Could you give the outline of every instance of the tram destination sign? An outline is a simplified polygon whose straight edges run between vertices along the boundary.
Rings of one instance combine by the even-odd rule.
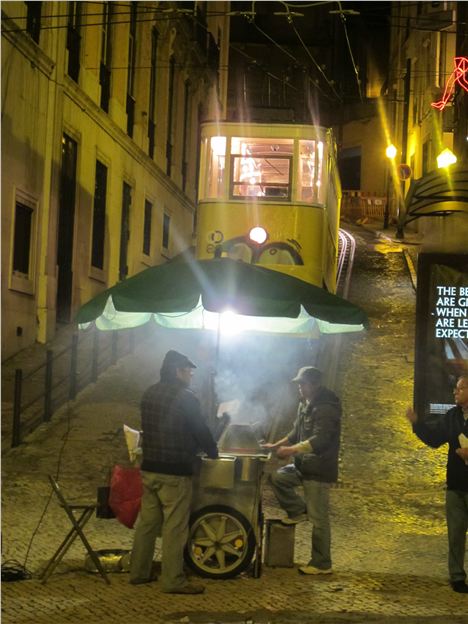
[[[418,283],[416,307],[416,325],[414,391],[415,408],[418,413],[427,415],[444,413],[454,405],[453,388],[459,375],[468,373],[468,254],[447,254],[421,253],[418,260]]]

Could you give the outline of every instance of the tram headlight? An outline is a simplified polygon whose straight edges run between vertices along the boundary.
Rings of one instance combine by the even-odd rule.
[[[257,227],[252,228],[249,233],[249,239],[254,242],[258,244],[262,244],[267,240],[268,236],[268,235],[265,229],[259,226],[255,226]]]

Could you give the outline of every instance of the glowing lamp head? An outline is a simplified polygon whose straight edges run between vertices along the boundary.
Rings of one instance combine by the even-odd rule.
[[[257,227],[252,228],[249,233],[249,239],[254,242],[258,244],[262,244],[267,240],[268,236],[268,235],[265,229],[259,226],[255,226]]]
[[[446,148],[441,152],[437,158],[437,162],[438,168],[444,168],[456,163],[457,162],[457,158],[450,149]]]
[[[389,159],[393,159],[396,157],[397,153],[397,148],[392,144],[386,147],[386,155]]]

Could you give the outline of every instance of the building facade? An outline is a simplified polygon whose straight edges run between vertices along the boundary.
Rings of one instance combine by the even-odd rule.
[[[387,121],[390,141],[397,147],[397,154],[389,181],[389,192],[396,212],[405,211],[404,201],[412,180],[416,180],[436,170],[438,166],[437,158],[445,148],[455,153],[458,162],[467,164],[468,94],[454,79],[454,58],[468,55],[466,32],[466,2],[420,2],[415,3],[392,3],[392,31],[389,70]],[[408,227],[424,236],[427,245],[440,249],[465,250],[468,233],[468,216],[466,212],[445,217],[426,217],[415,220]],[[409,166],[409,175],[403,182],[398,174],[401,163]],[[446,99],[444,107],[431,106]]]
[[[2,356],[3,360],[35,341],[46,342],[53,337],[58,323],[72,321],[79,306],[102,290],[147,267],[158,264],[191,245],[195,221],[199,133],[200,121],[225,117],[229,42],[229,21],[225,2],[2,2]]]

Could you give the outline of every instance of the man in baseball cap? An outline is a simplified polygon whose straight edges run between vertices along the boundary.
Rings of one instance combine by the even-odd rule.
[[[307,382],[316,383],[320,383],[322,378],[322,372],[317,368],[313,366],[306,366],[299,369],[296,377],[292,379],[292,382],[301,383]]]
[[[275,450],[279,458],[293,458],[292,463],[282,467],[270,476],[270,482],[280,505],[287,512],[287,517],[282,520],[283,524],[290,525],[309,520],[312,524],[312,536],[311,559],[307,565],[299,567],[299,573],[310,575],[327,574],[332,573],[331,549],[331,535],[329,515],[329,485],[337,480],[340,437],[341,405],[339,399],[332,391],[321,385],[322,372],[314,366],[306,366],[299,369],[297,374],[292,381],[298,385],[300,400],[293,428],[288,435],[275,443],[263,445],[267,448]],[[295,491],[300,485],[304,491],[304,499]]]

